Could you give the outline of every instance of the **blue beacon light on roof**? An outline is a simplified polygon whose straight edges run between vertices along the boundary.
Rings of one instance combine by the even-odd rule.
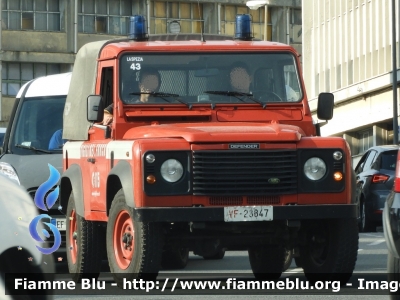
[[[130,17],[129,38],[133,40],[138,41],[148,40],[147,27],[147,23],[145,17],[141,15],[135,15]]]
[[[247,14],[240,14],[236,16],[235,33],[235,39],[244,40],[252,40],[253,36],[252,37],[251,22],[251,15]]]

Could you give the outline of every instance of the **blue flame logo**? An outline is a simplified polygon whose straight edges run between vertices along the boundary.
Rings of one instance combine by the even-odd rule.
[[[47,211],[52,207],[57,200],[59,193],[59,187],[57,186],[55,190],[50,193],[47,197],[47,207],[44,201],[44,199],[46,194],[53,186],[57,184],[60,178],[60,173],[52,165],[48,164],[50,171],[50,176],[48,180],[39,186],[39,187],[35,195],[34,201],[37,207],[42,210]]]
[[[48,164],[50,171],[50,176],[47,181],[40,185],[35,195],[34,201],[37,207],[42,210],[47,211],[54,205],[57,200],[59,193],[59,188],[57,185],[56,189],[48,194],[45,203],[45,199],[46,193],[50,191],[53,186],[57,184],[60,178],[60,173],[52,165]],[[44,224],[50,229],[54,236],[54,245],[50,248],[43,248],[36,245],[37,249],[44,254],[50,254],[56,251],[60,247],[61,243],[61,235],[55,224],[53,224],[53,220],[49,215],[45,214],[41,214],[32,220],[29,226],[29,230],[31,235],[33,239],[40,243],[44,243],[44,241],[38,233],[37,226],[40,220],[47,219],[51,222],[44,222]],[[46,229],[42,229],[42,234],[47,238],[51,237],[49,233]]]

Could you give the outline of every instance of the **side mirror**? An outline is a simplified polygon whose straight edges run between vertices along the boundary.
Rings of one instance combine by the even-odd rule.
[[[317,115],[318,119],[323,120],[331,120],[333,116],[334,99],[334,95],[331,93],[320,93],[318,99]]]
[[[102,100],[102,96],[98,95],[89,95],[87,99],[87,120],[90,122],[100,122],[103,120],[104,114],[104,105]]]

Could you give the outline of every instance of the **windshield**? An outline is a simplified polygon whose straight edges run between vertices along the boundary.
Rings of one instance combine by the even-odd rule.
[[[24,155],[35,154],[58,152],[56,151],[49,151],[49,143],[51,138],[55,132],[63,127],[63,113],[66,96],[58,96],[54,97],[47,97],[25,98],[20,108],[17,113],[14,125],[16,124],[10,137],[10,148],[12,153]]]
[[[149,54],[127,53],[122,56],[120,62],[120,97],[125,104],[162,103],[166,104],[173,103],[184,103],[188,104],[201,103],[254,103],[265,104],[271,102],[296,102],[301,100],[303,96],[299,82],[298,72],[294,55],[286,53],[217,53],[179,53]]]

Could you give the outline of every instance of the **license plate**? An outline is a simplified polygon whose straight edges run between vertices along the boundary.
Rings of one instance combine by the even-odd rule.
[[[57,229],[61,231],[66,231],[66,219],[64,218],[52,218],[52,224],[56,225]]]
[[[273,220],[273,206],[240,206],[236,207],[224,207],[224,221],[227,222],[250,221],[269,221]]]

